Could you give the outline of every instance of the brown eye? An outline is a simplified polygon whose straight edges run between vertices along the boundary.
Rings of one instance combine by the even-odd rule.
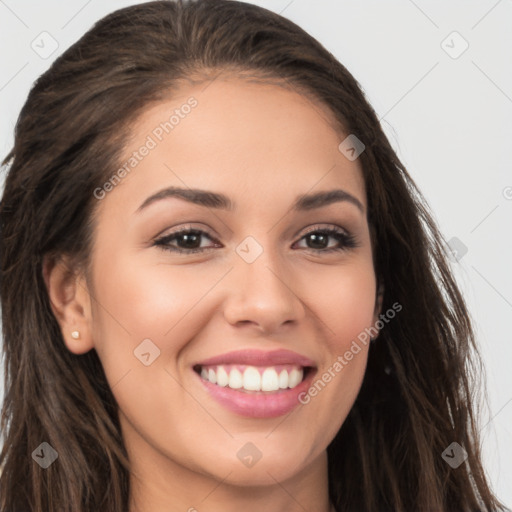
[[[165,250],[182,253],[193,253],[202,252],[211,248],[212,247],[207,247],[201,246],[202,238],[205,237],[213,241],[213,238],[208,235],[205,231],[199,230],[181,230],[164,236],[158,239],[153,244]]]
[[[307,245],[306,249],[310,249],[316,252],[328,252],[344,250],[357,247],[358,245],[354,237],[351,235],[343,231],[332,228],[323,228],[309,232],[300,239],[306,241]],[[336,241],[337,245],[333,246],[329,246],[330,242],[330,238]]]

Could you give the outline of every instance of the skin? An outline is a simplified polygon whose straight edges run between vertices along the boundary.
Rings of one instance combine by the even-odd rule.
[[[287,417],[256,419],[239,416],[212,400],[191,368],[194,363],[229,351],[247,348],[266,350],[289,349],[312,358],[318,366],[317,379],[345,353],[358,334],[375,323],[380,312],[381,296],[377,292],[366,213],[366,193],[360,162],[348,160],[337,148],[346,135],[336,130],[331,112],[313,99],[274,84],[256,84],[234,77],[220,77],[210,83],[184,87],[171,98],[147,109],[132,127],[132,136],[125,149],[127,159],[173,110],[193,95],[199,103],[98,205],[91,276],[70,277],[66,272],[66,261],[45,265],[45,277],[54,311],[68,349],[77,355],[96,349],[119,407],[122,432],[133,467],[130,512],[196,511],[331,511],[328,497],[326,448],[340,428],[357,396],[366,368],[368,346],[361,345],[362,350],[306,405],[300,405]],[[174,197],[156,201],[141,212],[135,211],[150,195],[168,186],[198,188],[226,194],[237,206],[232,212],[202,207]],[[156,238],[185,226],[207,231],[200,246],[213,248],[201,253],[177,254],[152,245]],[[297,195],[340,188],[359,199],[365,211],[346,201],[303,212],[290,210]],[[357,239],[358,247],[326,253],[303,235],[312,227],[345,229]],[[249,235],[261,245],[263,252],[251,265],[237,254],[236,247]],[[160,356],[146,367],[134,355],[134,350],[147,337],[160,349]],[[250,469],[240,462],[236,454],[248,441],[257,446],[263,457]],[[340,246],[336,238],[329,237],[329,247]],[[80,339],[71,338],[74,330],[80,331]],[[186,247],[181,238],[171,244]]]

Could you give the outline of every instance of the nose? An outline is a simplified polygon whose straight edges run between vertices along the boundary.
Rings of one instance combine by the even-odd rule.
[[[228,290],[224,306],[224,317],[231,325],[239,327],[245,325],[249,325],[265,334],[277,333],[282,325],[298,323],[305,316],[305,306],[300,297],[300,290],[295,289],[290,269],[285,263],[280,261],[276,254],[269,250],[265,250],[254,262],[249,263],[235,255],[235,266],[229,277]]]

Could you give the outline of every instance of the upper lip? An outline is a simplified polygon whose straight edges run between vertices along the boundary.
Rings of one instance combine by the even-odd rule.
[[[270,366],[288,364],[292,364],[304,367],[315,367],[315,363],[307,357],[292,351],[282,349],[271,351],[245,349],[231,352],[212,357],[195,364],[202,366],[228,364],[237,364],[257,366]]]

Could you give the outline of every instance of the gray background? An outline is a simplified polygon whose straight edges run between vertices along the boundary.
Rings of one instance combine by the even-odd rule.
[[[510,366],[512,359],[512,337],[508,328],[512,314],[512,238],[512,29],[512,0],[452,1],[400,0],[386,1],[286,0],[260,1],[253,2],[288,17],[314,36],[342,62],[359,81],[380,117],[388,137],[427,199],[446,239],[466,252],[453,266],[473,316],[487,371],[489,408],[483,408],[481,423],[485,464],[497,494],[509,507],[512,503],[512,464],[512,382]],[[106,13],[137,2],[115,0],[47,1],[0,0],[0,157],[4,157],[12,145],[14,125],[32,82],[49,67],[52,61]],[[57,49],[49,56],[53,44]]]

